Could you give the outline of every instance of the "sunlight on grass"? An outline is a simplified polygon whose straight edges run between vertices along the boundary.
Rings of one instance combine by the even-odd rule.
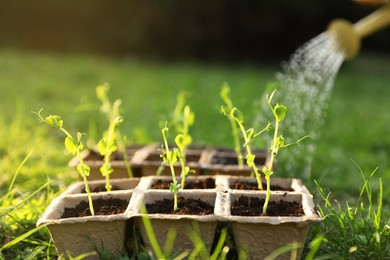
[[[36,222],[51,200],[77,177],[77,173],[67,166],[69,158],[65,151],[62,136],[46,127],[40,126],[31,111],[38,111],[42,108],[55,114],[61,114],[69,129],[79,129],[87,134],[90,145],[95,145],[106,127],[106,119],[99,112],[100,102],[95,95],[95,87],[105,81],[111,84],[110,96],[123,100],[121,113],[124,117],[124,123],[121,129],[131,143],[142,144],[161,141],[159,123],[168,117],[176,102],[177,93],[182,90],[189,92],[188,102],[196,116],[196,124],[190,129],[194,144],[234,147],[229,122],[218,112],[222,102],[219,96],[221,84],[226,81],[232,86],[231,93],[237,106],[246,112],[246,122],[251,123],[258,115],[258,105],[266,83],[273,80],[273,74],[280,68],[270,68],[247,65],[222,66],[180,62],[172,63],[141,62],[136,60],[118,60],[98,57],[78,55],[61,56],[0,50],[0,78],[2,82],[0,100],[0,195],[0,248],[25,234],[29,235],[25,240],[3,249],[0,253],[0,259],[57,258],[55,250],[46,228],[34,230]],[[371,65],[377,62],[390,66],[389,59],[377,57],[373,59],[362,57],[364,61],[348,64],[341,71],[335,83],[335,88],[318,144],[318,149],[312,166],[311,179],[304,180],[309,189],[315,189],[315,178],[321,187],[326,187],[333,192],[329,199],[332,203],[333,196],[339,198],[341,208],[323,208],[325,214],[332,213],[329,219],[336,218],[335,223],[343,213],[346,219],[351,216],[346,201],[355,202],[360,196],[360,174],[351,158],[366,172],[378,167],[376,178],[371,180],[373,199],[379,192],[379,186],[383,185],[383,200],[382,219],[389,219],[390,190],[385,188],[390,182],[390,139],[386,137],[390,131],[390,104],[388,100],[390,93],[390,74]],[[338,238],[330,221],[326,223],[318,239],[319,243],[312,246],[321,254],[337,245],[331,238]],[[388,224],[381,222],[381,230],[370,229],[371,233],[359,227],[353,230],[357,240],[366,235],[375,248],[375,232],[379,232],[381,241],[389,237]],[[362,246],[348,242],[344,246],[346,256],[360,252]],[[302,178],[298,173],[278,173],[282,177],[291,176]],[[365,217],[360,220],[371,224],[371,218],[363,211]],[[314,195],[319,205],[323,203],[318,193]],[[378,203],[376,199],[371,202],[376,207]],[[28,158],[21,167],[24,158]],[[12,190],[8,190],[12,182]]]

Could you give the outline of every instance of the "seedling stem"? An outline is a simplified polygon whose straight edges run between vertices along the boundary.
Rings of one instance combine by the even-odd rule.
[[[74,156],[75,154],[79,161],[76,167],[77,171],[81,176],[83,180],[88,198],[89,206],[92,216],[95,216],[93,205],[91,194],[87,180],[87,176],[89,176],[90,170],[89,166],[85,164],[81,155],[81,151],[83,150],[82,135],[86,135],[79,132],[77,134],[77,143],[71,134],[67,130],[63,128],[63,120],[57,115],[50,115],[45,118],[41,115],[42,109],[38,112],[32,112],[37,115],[40,123],[43,122],[48,124],[58,129],[66,135],[65,142],[65,146],[68,152]]]
[[[181,184],[178,184],[176,178],[174,166],[174,163],[176,163],[178,159],[178,150],[174,148],[172,152],[171,150],[170,152],[167,139],[167,134],[169,130],[167,126],[167,122],[166,121],[164,128],[162,129],[162,133],[164,141],[164,144],[161,148],[162,152],[161,157],[162,157],[164,162],[168,164],[171,172],[173,182],[170,185],[170,191],[174,193],[174,211],[177,211],[178,209],[177,197],[177,193],[181,186]]]

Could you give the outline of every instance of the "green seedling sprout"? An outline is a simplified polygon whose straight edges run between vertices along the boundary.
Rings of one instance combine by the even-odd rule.
[[[162,129],[162,132],[164,143],[161,148],[162,153],[161,156],[163,158],[163,162],[167,163],[169,166],[171,172],[172,178],[172,182],[169,187],[170,191],[174,193],[174,211],[178,211],[177,194],[178,190],[181,188],[181,184],[178,184],[176,178],[175,172],[174,165],[178,160],[179,155],[178,157],[179,149],[175,148],[171,151],[169,148],[168,144],[167,135],[169,130],[167,126],[167,121]]]
[[[269,107],[274,117],[274,121],[275,123],[272,143],[270,149],[271,157],[268,166],[266,164],[261,171],[264,173],[267,184],[267,189],[266,198],[265,202],[263,206],[263,214],[266,214],[267,209],[270,199],[271,194],[270,185],[271,176],[274,174],[273,168],[274,162],[279,151],[279,149],[287,147],[294,144],[298,144],[300,142],[304,139],[311,136],[305,136],[297,141],[292,143],[286,144],[285,143],[283,135],[280,135],[279,132],[280,123],[284,120],[287,111],[287,107],[283,105],[277,103],[273,107],[272,100],[276,91],[276,88],[270,95],[266,95],[266,99]]]
[[[181,177],[181,187],[184,188],[185,182],[185,180],[188,175],[190,171],[190,169],[186,164],[186,155],[188,146],[192,143],[192,138],[189,134],[189,128],[194,122],[194,114],[195,113],[191,112],[189,105],[184,107],[183,116],[182,133],[178,134],[175,139],[175,142],[179,150],[178,154],[178,158],[181,164],[181,170],[182,168]]]
[[[102,139],[98,143],[98,148],[101,155],[104,156],[104,163],[100,169],[101,173],[106,179],[106,183],[105,187],[107,191],[111,191],[112,187],[110,183],[110,175],[113,171],[110,161],[111,156],[118,148],[117,146],[116,131],[119,125],[123,122],[123,118],[119,114],[119,106],[121,105],[121,101],[118,99],[114,102],[112,106],[108,103],[110,102],[106,98],[107,102],[103,102],[103,106],[108,105],[105,109],[109,112],[109,126],[107,132],[103,135]],[[104,98],[103,94],[105,94],[105,90],[97,88],[98,97],[103,99]]]
[[[99,100],[101,100],[102,104],[100,108],[101,112],[106,115],[107,119],[110,123],[110,124],[117,119],[120,115],[118,109],[121,101],[119,99],[115,100],[112,106],[107,94],[108,90],[110,89],[110,85],[107,83],[102,84],[96,87],[96,94]],[[131,169],[126,151],[126,147],[125,142],[126,136],[122,136],[121,132],[119,131],[118,124],[115,128],[115,140],[119,150],[123,150],[123,158],[125,165],[127,171],[130,178],[134,177]],[[106,155],[101,154],[104,156]]]
[[[221,112],[231,120],[233,120],[235,125],[237,124],[243,136],[245,142],[244,146],[246,149],[247,154],[245,157],[247,165],[252,168],[252,170],[255,174],[256,179],[258,184],[258,189],[263,190],[263,184],[262,186],[261,176],[258,168],[256,165],[255,160],[256,156],[252,153],[251,144],[254,138],[266,131],[270,129],[271,125],[269,122],[266,127],[260,131],[256,133],[252,127],[246,130],[243,124],[244,122],[244,118],[242,112],[235,107],[232,108],[228,114],[224,107],[225,106],[221,106]]]
[[[232,117],[228,117],[229,120],[231,125],[232,130],[232,134],[234,141],[234,149],[237,156],[238,164],[240,167],[244,165],[244,161],[242,156],[241,153],[241,144],[239,135],[239,131],[236,124],[236,120]],[[227,112],[228,111],[232,111],[234,107],[231,99],[229,93],[230,95],[230,89],[229,85],[225,82],[222,86],[220,93],[220,96],[225,104]]]
[[[116,100],[113,105],[113,112],[114,110],[113,116],[110,121],[108,130],[107,131],[99,142],[98,147],[100,154],[104,156],[104,163],[100,169],[101,173],[106,179],[106,187],[105,185],[107,191],[111,191],[112,187],[110,183],[110,175],[113,171],[110,161],[111,156],[113,152],[117,151],[118,148],[116,144],[115,132],[118,126],[123,122],[123,118],[119,115],[118,110],[121,103],[120,100]]]
[[[186,165],[186,158],[188,146],[192,143],[192,138],[189,132],[189,128],[193,125],[195,120],[195,116],[188,105],[185,105],[186,101],[186,92],[181,92],[177,97],[177,104],[174,111],[172,123],[175,127],[178,133],[175,139],[175,142],[178,148],[178,158],[180,162],[182,171],[181,174],[181,188],[183,189],[185,185],[185,181],[191,169]]]
[[[37,115],[40,123],[44,122],[48,124],[53,127],[58,129],[65,134],[66,138],[64,143],[66,149],[68,153],[74,156],[76,155],[79,161],[78,165],[76,167],[77,172],[82,176],[85,187],[85,190],[87,193],[90,211],[92,216],[95,216],[92,200],[91,194],[88,183],[87,178],[90,172],[90,167],[84,163],[81,155],[81,151],[85,148],[82,142],[82,138],[84,134],[80,132],[77,133],[77,139],[73,138],[73,137],[63,126],[63,120],[57,115],[50,115],[44,118],[41,114],[43,108],[38,112],[32,112]]]

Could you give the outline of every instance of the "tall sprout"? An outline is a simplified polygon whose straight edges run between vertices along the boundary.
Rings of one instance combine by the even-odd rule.
[[[243,167],[244,163],[244,162],[243,158],[241,154],[241,144],[239,134],[239,129],[237,128],[236,121],[233,117],[228,117],[232,130],[232,134],[234,141],[234,149],[237,156],[238,165]],[[232,101],[230,97],[230,89],[229,85],[225,82],[222,86],[220,93],[221,98],[225,104],[225,106],[224,110],[231,111],[232,111],[234,107]],[[225,113],[226,112],[222,111],[221,112],[225,114]]]
[[[177,193],[181,186],[181,184],[178,184],[177,181],[175,172],[174,165],[178,160],[178,149],[175,148],[171,151],[168,144],[168,140],[167,135],[169,130],[167,126],[167,121],[161,131],[163,136],[163,139],[164,143],[161,148],[162,153],[161,156],[164,162],[168,164],[171,172],[172,178],[172,182],[169,187],[170,191],[173,192],[174,196],[174,211],[178,211],[178,204]]]
[[[115,138],[115,141],[117,148],[115,151],[118,149],[123,152],[123,158],[125,165],[127,171],[130,178],[134,177],[129,163],[128,156],[126,152],[126,146],[125,142],[126,136],[122,136],[121,132],[118,126],[122,123],[123,119],[119,112],[119,106],[122,104],[120,99],[115,100],[112,105],[108,97],[107,93],[111,87],[107,82],[96,87],[96,94],[98,98],[102,103],[100,110],[103,114],[105,114],[109,123],[109,132],[111,128],[115,128],[113,133],[112,138]],[[115,123],[115,126],[111,125]],[[101,154],[104,156],[106,155]],[[105,150],[107,149],[102,149]]]
[[[245,129],[244,124],[243,126],[244,121],[244,117],[240,110],[235,107],[233,107],[228,113],[222,105],[221,109],[222,113],[226,116],[236,124],[237,124],[243,136],[245,142],[243,146],[246,148],[247,153],[245,157],[247,165],[251,168],[255,175],[258,185],[258,189],[263,190],[261,175],[257,166],[256,165],[255,160],[256,156],[252,152],[251,143],[254,139],[254,138],[258,136],[269,129],[272,126],[269,124],[262,130],[256,133],[253,128]]]
[[[116,130],[121,123],[123,122],[123,118],[119,114],[119,107],[122,101],[116,100],[112,107],[112,116],[110,119],[108,130],[104,134],[102,138],[98,143],[98,147],[100,154],[104,156],[104,163],[100,169],[101,173],[106,179],[106,184],[105,189],[110,192],[112,187],[110,183],[110,175],[113,171],[111,164],[110,159],[113,153],[118,149],[116,141]],[[126,153],[126,151],[123,152]]]
[[[304,139],[311,136],[306,136],[292,143],[286,144],[285,143],[283,135],[280,134],[280,124],[285,118],[287,111],[287,107],[283,105],[278,104],[272,105],[272,100],[277,90],[274,90],[270,95],[266,95],[266,100],[269,107],[273,115],[274,119],[273,137],[270,149],[271,157],[268,165],[265,165],[262,170],[265,176],[267,187],[266,199],[263,208],[263,214],[266,214],[267,209],[270,199],[271,195],[271,191],[270,187],[271,177],[274,173],[273,168],[276,157],[279,151],[279,149],[287,147],[294,144],[298,144],[300,142]]]
[[[87,179],[89,175],[90,171],[90,167],[84,163],[81,153],[85,147],[82,142],[82,138],[85,134],[78,132],[76,140],[63,126],[63,120],[57,115],[50,115],[44,118],[41,114],[42,109],[38,112],[32,112],[37,115],[40,123],[43,122],[51,126],[60,130],[66,136],[64,144],[67,151],[70,154],[77,157],[79,161],[78,165],[76,167],[78,173],[79,173],[83,180],[88,198],[89,206],[92,216],[95,216],[93,205],[91,194]]]
[[[177,97],[177,103],[173,114],[173,118],[171,123],[175,128],[177,133],[175,140],[175,142],[178,148],[178,154],[177,152],[178,159],[181,165],[181,188],[184,188],[186,178],[190,172],[190,168],[186,164],[186,159],[187,151],[189,146],[192,142],[192,138],[189,132],[190,127],[194,124],[195,118],[195,114],[191,110],[190,106],[186,104],[186,92],[180,92]]]

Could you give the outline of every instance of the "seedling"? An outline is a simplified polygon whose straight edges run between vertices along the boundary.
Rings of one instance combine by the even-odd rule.
[[[305,136],[297,141],[292,143],[286,144],[285,143],[283,135],[279,135],[279,129],[280,123],[284,120],[287,111],[287,107],[283,105],[277,103],[273,107],[272,100],[276,91],[275,89],[270,95],[266,95],[266,99],[269,107],[274,117],[274,130],[272,143],[270,148],[271,156],[270,161],[268,165],[263,166],[262,172],[264,173],[267,184],[267,189],[266,198],[265,202],[263,206],[263,214],[266,214],[267,209],[271,194],[270,185],[271,176],[273,175],[273,167],[275,159],[278,153],[280,148],[284,148],[294,144],[298,144],[300,142],[304,139],[311,136]]]
[[[169,130],[167,126],[167,121],[162,129],[162,132],[164,143],[161,148],[162,154],[160,155],[163,159],[163,162],[167,163],[169,166],[171,172],[172,178],[172,182],[169,187],[170,191],[174,193],[174,211],[178,211],[177,194],[178,190],[181,188],[181,184],[178,184],[176,178],[175,172],[174,165],[178,160],[179,155],[178,157],[179,149],[175,148],[171,151],[168,145],[167,136]]]
[[[195,116],[193,112],[191,111],[190,106],[186,105],[186,96],[185,92],[181,92],[177,97],[177,104],[174,111],[173,116],[172,125],[174,125],[178,133],[175,139],[175,142],[178,148],[178,159],[180,162],[182,171],[181,172],[181,188],[184,188],[186,178],[190,172],[190,168],[186,164],[186,158],[188,146],[192,143],[192,138],[189,132],[189,128],[194,124]]]
[[[66,150],[68,151],[68,153],[74,156],[76,155],[79,161],[76,167],[77,171],[81,176],[83,180],[85,186],[85,190],[87,193],[90,211],[92,216],[95,216],[92,200],[91,194],[88,183],[87,178],[90,172],[90,167],[84,163],[81,154],[84,148],[82,141],[82,137],[86,134],[79,132],[77,134],[77,139],[74,139],[72,135],[63,127],[63,120],[57,115],[50,115],[44,118],[41,114],[43,108],[38,112],[32,112],[37,115],[40,123],[43,122],[49,124],[49,125],[58,129],[66,135],[65,142],[64,142]]]
[[[232,130],[232,134],[234,141],[234,149],[237,156],[238,164],[240,167],[244,165],[244,161],[242,156],[241,153],[241,144],[240,140],[239,131],[236,124],[236,120],[228,115],[228,118],[230,122]],[[229,93],[230,95],[230,89],[229,85],[225,82],[222,86],[220,93],[220,96],[225,104],[227,112],[228,111],[232,111],[234,107],[231,99]],[[224,113],[223,111],[220,112]]]
[[[273,106],[272,104],[272,100],[276,91],[275,89],[270,95],[266,95],[267,103],[274,116],[275,122],[272,143],[270,149],[271,157],[268,165],[263,165],[262,171],[265,177],[267,188],[266,199],[263,208],[263,214],[266,214],[271,194],[270,185],[271,176],[273,175],[273,166],[277,155],[280,148],[284,148],[294,144],[297,144],[309,136],[305,136],[297,141],[289,144],[285,144],[283,136],[279,134],[279,125],[284,119],[287,111],[287,107],[283,105],[277,104]],[[255,163],[255,155],[252,153],[251,144],[254,138],[271,128],[271,124],[269,121],[265,128],[256,133],[252,127],[246,130],[243,124],[244,120],[243,114],[235,107],[232,108],[228,114],[223,106],[221,108],[222,113],[237,124],[244,138],[245,142],[243,146],[246,148],[247,154],[245,157],[247,165],[252,168],[254,173],[260,190],[263,190],[260,172]]]
[[[107,114],[109,121],[109,125],[108,129],[104,134],[102,138],[98,143],[98,148],[101,155],[104,156],[104,163],[100,169],[101,173],[106,179],[106,183],[105,187],[107,191],[111,191],[112,187],[110,183],[110,175],[113,171],[110,161],[111,156],[114,152],[118,150],[117,143],[117,130],[119,125],[123,122],[123,118],[119,115],[119,108],[121,104],[121,100],[115,100],[112,107],[107,97],[106,93],[108,89],[108,85],[102,85],[98,86],[96,90],[98,98],[101,99],[103,104],[101,110]],[[125,150],[123,154],[126,154]],[[127,161],[126,157],[124,161]]]
[[[191,111],[189,106],[185,106],[183,113],[183,124],[182,133],[177,135],[175,139],[175,142],[178,147],[179,150],[178,157],[181,164],[181,170],[182,168],[181,177],[181,184],[182,188],[184,188],[185,180],[190,171],[190,169],[186,164],[186,158],[187,150],[188,146],[192,143],[192,138],[189,134],[188,129],[189,131],[189,126],[193,124],[194,120],[194,113],[192,112]]]
[[[245,142],[243,146],[246,148],[247,153],[245,157],[247,165],[252,168],[253,173],[254,172],[258,185],[258,189],[263,190],[261,178],[258,167],[256,165],[255,160],[256,156],[252,153],[251,144],[254,138],[266,131],[270,129],[271,125],[269,122],[266,127],[260,131],[256,133],[252,127],[246,130],[243,124],[244,122],[244,118],[242,112],[235,107],[232,108],[228,114],[223,106],[221,106],[221,112],[231,120],[235,124],[237,124],[243,136]]]
[[[190,126],[194,125],[195,118],[195,114],[191,110],[190,106],[186,105],[186,92],[180,92],[177,96],[177,101],[175,109],[173,112],[173,116],[170,124],[175,127],[177,133],[175,140],[176,145],[179,149],[178,154],[178,160],[180,161],[181,169],[181,188],[184,189],[185,182],[186,178],[191,171],[189,167],[186,164],[186,159],[188,146],[192,144],[192,138],[189,132]]]

